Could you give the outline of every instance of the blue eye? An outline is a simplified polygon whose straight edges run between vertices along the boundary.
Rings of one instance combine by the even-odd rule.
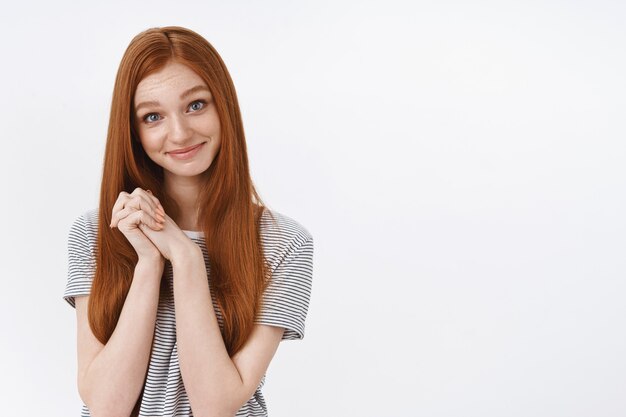
[[[193,102],[192,102],[189,107],[194,111],[197,111],[203,108],[206,103],[204,100],[197,100]]]
[[[150,123],[158,121],[158,119],[153,119],[152,116],[157,116],[158,118],[158,114],[154,113],[149,113],[143,117],[143,120],[148,123]]]

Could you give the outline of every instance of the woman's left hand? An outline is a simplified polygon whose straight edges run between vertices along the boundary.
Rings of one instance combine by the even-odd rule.
[[[161,253],[163,257],[171,262],[173,257],[177,254],[186,253],[188,248],[195,248],[196,244],[190,239],[166,213],[165,216],[164,226],[162,230],[154,230],[143,224],[139,226],[141,231],[148,237]]]

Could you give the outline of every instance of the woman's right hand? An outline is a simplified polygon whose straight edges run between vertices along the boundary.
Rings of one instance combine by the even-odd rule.
[[[110,227],[117,227],[124,235],[134,248],[140,260],[149,260],[160,259],[161,253],[145,234],[140,230],[139,225],[143,223],[154,230],[162,230],[165,217],[165,213],[163,208],[156,197],[150,192],[137,187],[131,194],[124,191],[120,192],[112,211],[112,219]]]

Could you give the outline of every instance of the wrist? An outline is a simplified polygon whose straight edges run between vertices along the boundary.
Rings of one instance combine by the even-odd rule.
[[[165,264],[165,259],[159,254],[158,256],[150,257],[139,257],[136,265],[135,269],[149,270],[153,270],[157,272],[162,272],[164,268]]]
[[[172,251],[172,255],[170,261],[173,268],[189,264],[196,261],[201,260],[204,264],[204,259],[202,251],[200,247],[196,244],[191,241],[187,244],[185,244],[177,248]]]

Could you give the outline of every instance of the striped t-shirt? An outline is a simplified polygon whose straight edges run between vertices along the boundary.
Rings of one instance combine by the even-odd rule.
[[[299,222],[272,209],[276,222],[270,216],[267,207],[261,218],[260,225],[263,250],[271,272],[270,282],[263,296],[261,309],[254,323],[285,327],[282,340],[303,339],[312,283],[313,257],[313,237]],[[149,362],[144,392],[139,416],[192,416],[191,408],[183,383],[178,360],[174,304],[173,297],[165,297],[159,301],[156,320],[153,350]],[[95,268],[95,256],[97,231],[98,209],[91,209],[79,216],[71,226],[68,237],[68,278],[63,298],[75,309],[75,297],[89,294]],[[265,381],[265,374],[252,397],[241,408],[235,416],[267,416],[267,408],[261,389]],[[203,232],[194,231],[183,232],[202,249],[210,283],[210,265]],[[163,274],[172,290],[173,280],[171,264],[166,260]],[[90,416],[87,406],[83,404],[80,417]],[[213,297],[213,302],[220,328],[222,319]]]

